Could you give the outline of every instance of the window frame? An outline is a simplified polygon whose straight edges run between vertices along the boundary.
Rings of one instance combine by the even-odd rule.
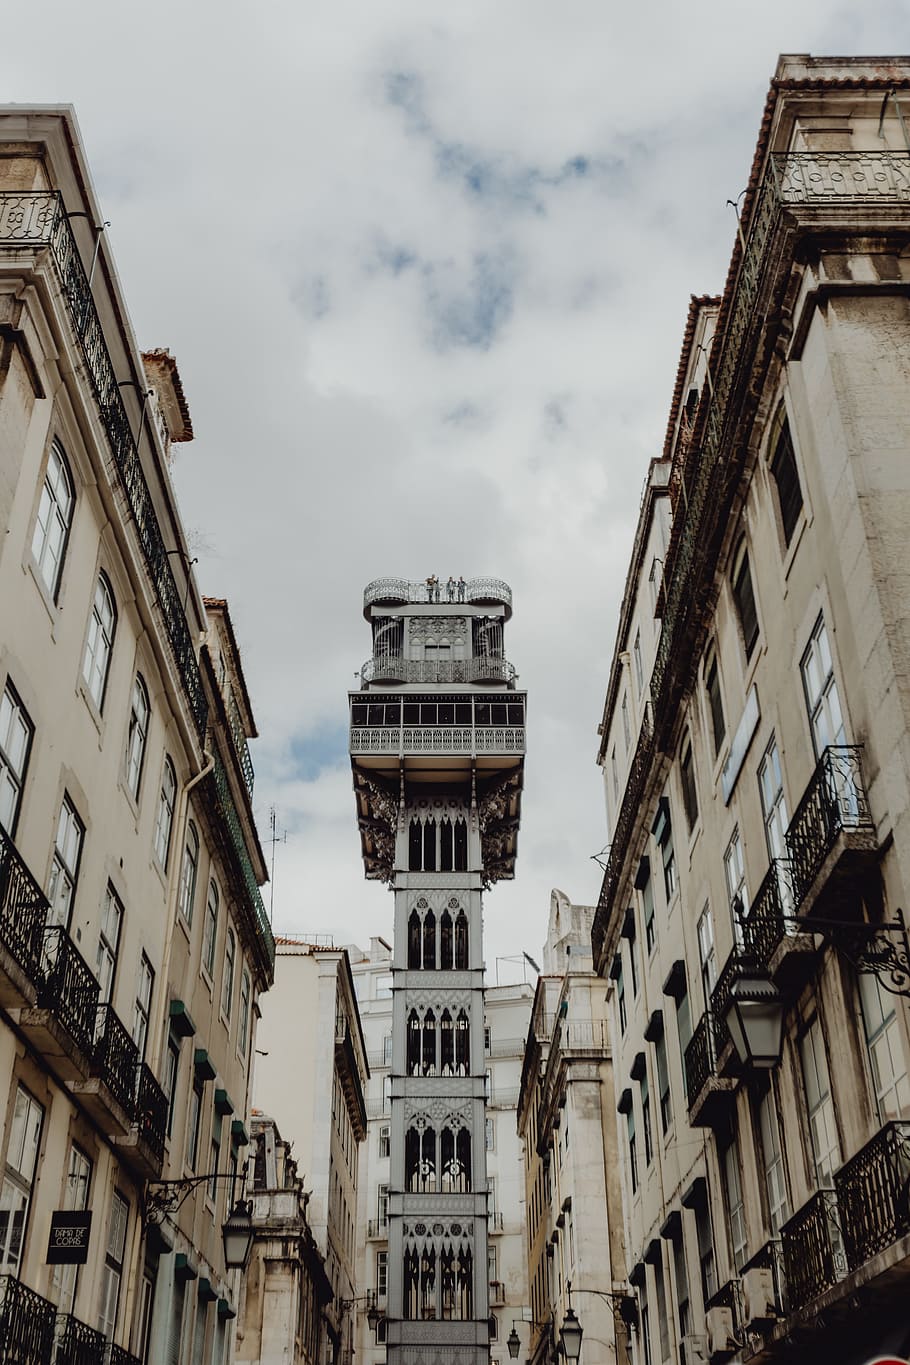
[[[690,836],[694,831],[699,819],[699,807],[694,753],[691,732],[686,731],[680,748],[679,773],[683,805]]]
[[[153,841],[153,849],[155,858],[162,871],[167,872],[173,837],[174,816],[176,811],[178,787],[175,765],[169,754],[165,754],[162,769]]]
[[[82,665],[82,680],[87,693],[99,714],[103,712],[118,621],[116,598],[110,580],[104,570],[100,570],[96,582],[85,640]]]
[[[54,604],[58,603],[63,570],[76,506],[76,487],[66,454],[60,441],[55,437],[50,446],[32,532],[30,554],[41,582]],[[56,518],[58,528],[62,528],[59,538],[53,572],[50,579],[45,571],[47,549],[50,542],[47,524],[42,529],[42,545],[36,554],[36,542],[41,525],[42,507],[47,496],[48,512],[58,511],[60,504],[55,490],[50,485],[51,462],[56,458],[58,478],[62,474],[69,500],[65,514]]]
[[[113,1340],[119,1316],[120,1300],[127,1255],[130,1204],[128,1198],[116,1187],[112,1192],[112,1196],[104,1258],[101,1269],[101,1280],[99,1300],[98,1329],[107,1337]],[[113,1296],[113,1315],[106,1315],[110,1306],[111,1286],[115,1286]],[[120,1210],[123,1216],[115,1219],[115,1210]]]
[[[741,636],[746,662],[751,661],[761,632],[757,599],[747,539],[743,534],[738,543],[734,555],[729,580]]]
[[[220,999],[220,1011],[224,1020],[230,1022],[232,1016],[234,983],[235,985],[237,947],[236,936],[233,928],[229,926],[226,935]]]
[[[151,704],[147,685],[141,673],[137,671],[134,680],[130,703],[130,712],[124,761],[124,779],[128,790],[133,799],[138,803],[144,768],[151,717]],[[141,713],[144,704],[144,719]]]
[[[723,701],[719,662],[716,647],[712,647],[707,655],[703,673],[703,678],[709,718],[711,725],[711,733],[715,760],[719,756],[726,736],[726,719]]]
[[[796,455],[796,449],[788,416],[782,406],[780,410],[768,449],[768,470],[774,485],[778,511],[785,549],[789,550],[794,540],[805,503]],[[794,504],[793,488],[799,501]],[[781,473],[789,477],[782,481]]]
[[[183,855],[181,861],[180,886],[178,901],[178,910],[187,926],[192,928],[200,860],[201,844],[197,826],[191,817],[187,822],[184,840]]]
[[[216,953],[220,899],[220,894],[215,878],[211,876],[207,894],[201,953],[201,966],[211,983],[213,978]]]
[[[14,1260],[10,1250],[16,1244],[16,1211],[10,1205],[6,1244],[0,1243],[0,1273],[18,1276],[23,1262],[29,1230],[30,1216],[37,1177],[47,1112],[46,1108],[18,1078],[14,1077],[16,1083],[15,1098],[12,1105],[0,1184],[0,1200],[9,1187],[20,1196],[18,1234],[18,1241]],[[18,1130],[22,1133],[19,1154],[11,1162],[10,1155],[13,1139]],[[24,1111],[21,1122],[17,1123],[20,1095],[23,1099]]]
[[[35,727],[10,679],[7,676],[0,698],[0,796],[3,789],[13,793],[10,802],[11,815],[4,824],[0,803],[0,828],[4,828],[11,839],[15,838],[35,732]],[[18,758],[14,755],[11,740],[14,724],[19,727]]]
[[[64,791],[61,803],[52,855],[47,895],[50,906],[47,927],[59,926],[69,931],[77,889],[86,829],[68,793]],[[65,903],[65,918],[60,918],[59,909],[58,882],[60,878],[68,887]],[[73,831],[75,831],[75,849],[74,854],[64,846],[69,843]],[[61,846],[61,831],[64,847]]]

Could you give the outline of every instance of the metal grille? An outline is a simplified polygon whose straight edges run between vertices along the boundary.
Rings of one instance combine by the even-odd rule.
[[[834,1178],[841,1215],[846,1255],[850,1268],[854,1269],[910,1232],[910,1122],[893,1122],[888,1124],[849,1161],[842,1166]]]
[[[395,657],[374,658],[365,663],[361,671],[361,680],[364,685],[374,682],[387,681],[397,683],[454,683],[497,682],[510,683],[515,680],[516,672],[514,666],[504,659],[479,656],[470,659],[441,661],[427,660],[411,660]]]
[[[0,1365],[50,1365],[54,1334],[56,1311],[55,1306],[31,1290],[12,1276],[0,1276]]]
[[[134,1114],[140,1135],[161,1162],[164,1158],[169,1108],[167,1097],[146,1063],[141,1063],[138,1070],[135,1109]]]
[[[248,851],[243,829],[232,797],[228,780],[222,761],[216,752],[214,759],[213,778],[218,808],[227,830],[232,848],[239,864],[243,884],[246,890],[252,917],[252,926],[270,968],[274,966],[275,948],[274,939]]]
[[[760,968],[767,969],[773,955],[788,931],[785,913],[785,898],[790,876],[789,866],[784,859],[772,859],[769,869],[758,890],[743,925],[744,946],[747,953]]]
[[[781,1229],[781,1236],[790,1311],[797,1311],[840,1280],[847,1271],[836,1198],[834,1190],[823,1189],[818,1191]]]
[[[139,1061],[138,1050],[130,1035],[110,1004],[103,1004],[98,1007],[93,1069],[107,1087],[114,1098],[128,1114],[132,1115],[136,1072]]]
[[[26,866],[9,836],[0,827],[0,941],[32,983],[37,985],[41,978],[44,929],[49,906],[46,897]]]
[[[786,832],[786,844],[793,875],[794,893],[798,904],[802,903],[838,836],[845,831],[873,830],[873,823],[863,782],[859,746],[826,747]]]
[[[44,976],[38,996],[39,1007],[50,1009],[84,1054],[91,1057],[94,1046],[99,987],[94,975],[64,928],[58,926],[46,929],[44,939]]]
[[[699,1022],[685,1050],[684,1059],[686,1078],[686,1088],[690,1109],[714,1072],[715,1059],[713,1033],[710,1013],[705,1013]]]
[[[71,1315],[58,1315],[56,1326],[56,1348],[54,1358],[54,1365],[98,1365],[105,1345],[104,1335]]]

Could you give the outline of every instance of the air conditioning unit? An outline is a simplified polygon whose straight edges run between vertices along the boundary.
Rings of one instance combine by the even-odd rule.
[[[706,1314],[706,1323],[708,1351],[709,1358],[722,1355],[728,1355],[735,1346],[731,1347],[731,1340],[733,1336],[733,1314],[732,1309],[721,1306],[717,1306],[709,1309]]]
[[[768,1321],[777,1317],[773,1270],[769,1267],[752,1267],[742,1275],[743,1304],[746,1324]]]
[[[686,1365],[708,1365],[707,1338],[703,1335],[689,1333],[682,1337],[681,1361]]]

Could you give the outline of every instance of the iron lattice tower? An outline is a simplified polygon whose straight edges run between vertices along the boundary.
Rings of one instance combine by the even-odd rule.
[[[486,1083],[483,1009],[482,892],[497,880],[513,877],[525,748],[525,697],[503,652],[503,629],[511,614],[511,589],[498,579],[483,578],[442,585],[381,578],[366,587],[363,612],[373,631],[372,656],[361,672],[361,689],[350,694],[350,753],[366,877],[388,883],[394,893],[393,1016],[391,1083],[391,1151],[388,1227],[387,1362],[391,1365],[486,1365],[489,1360],[488,1223],[485,1130]]]

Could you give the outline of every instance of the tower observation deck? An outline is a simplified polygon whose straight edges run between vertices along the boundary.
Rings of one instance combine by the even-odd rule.
[[[365,876],[388,883],[394,891],[393,1011],[386,1343],[388,1365],[486,1365],[489,1360],[482,917],[481,891],[514,873],[525,745],[525,699],[503,649],[503,630],[511,615],[511,589],[493,577],[418,584],[386,577],[367,585],[363,612],[372,629],[373,653],[361,671],[361,689],[350,693],[350,749]]]

